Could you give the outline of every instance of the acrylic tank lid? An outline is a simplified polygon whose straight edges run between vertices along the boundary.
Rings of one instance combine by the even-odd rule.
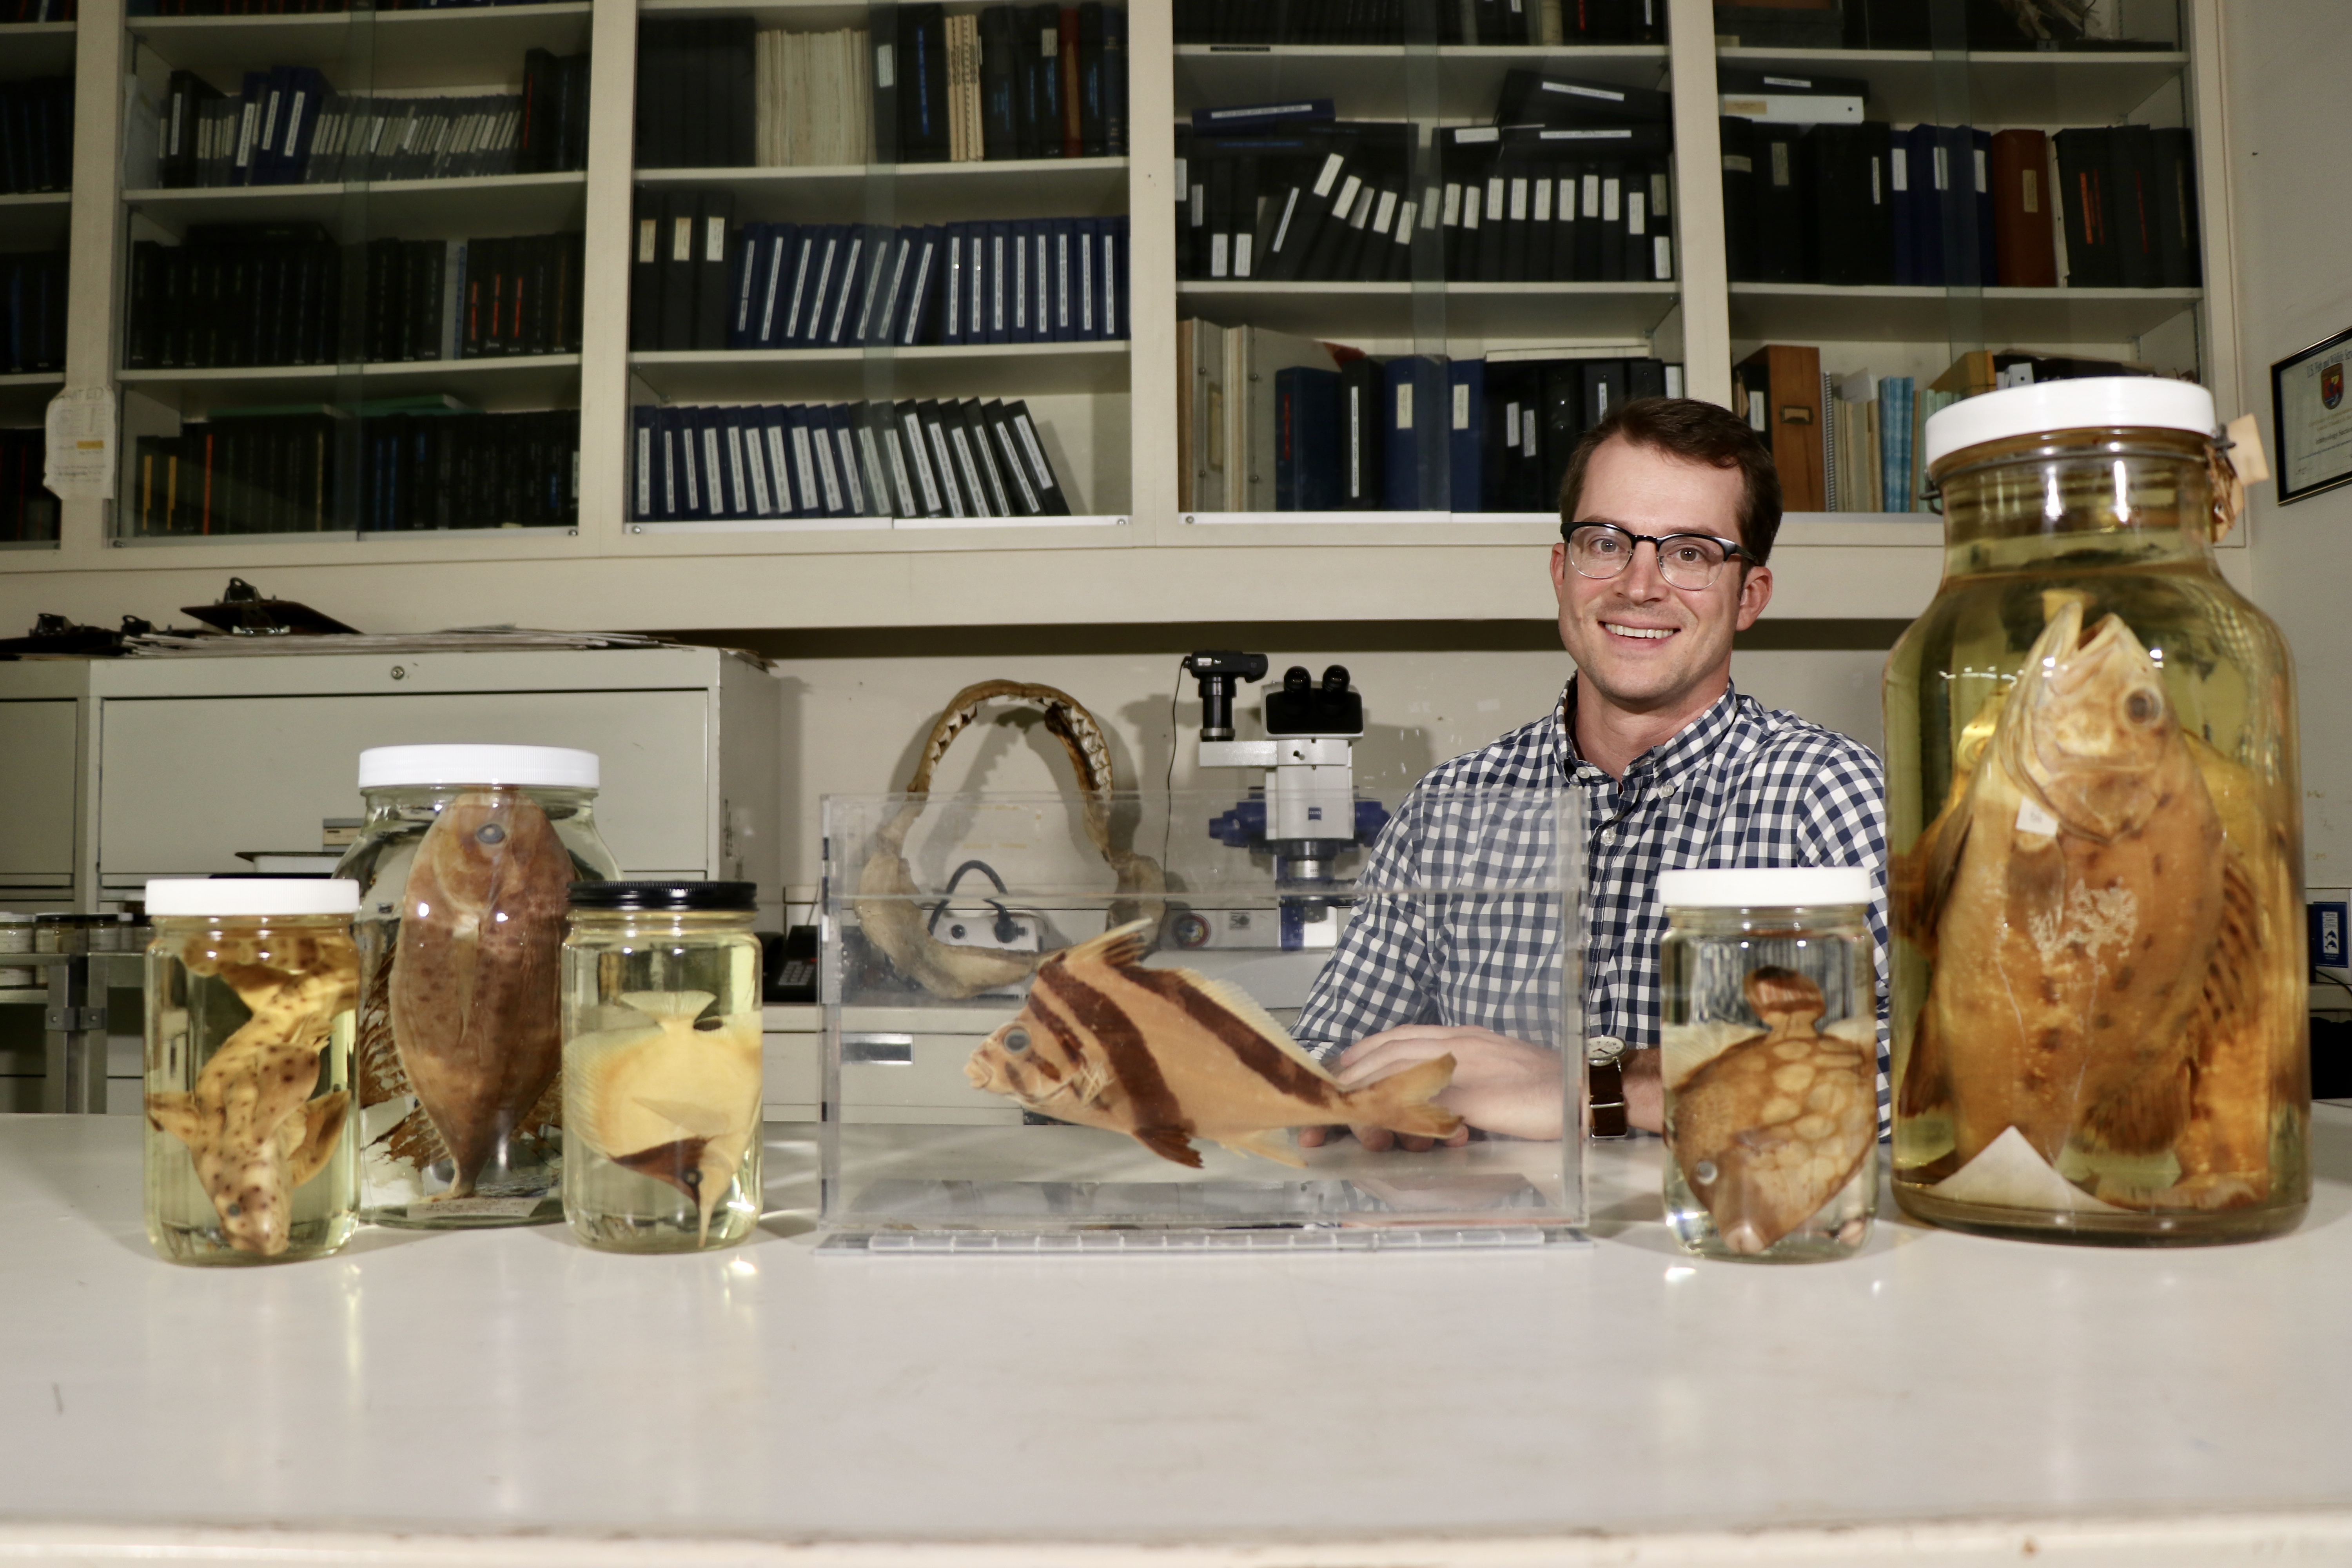
[[[568,748],[501,744],[416,744],[369,748],[360,754],[357,786],[362,790],[380,787],[474,784],[493,784],[593,789],[600,786],[600,760],[596,752]]]
[[[1733,909],[1823,908],[1868,904],[1872,898],[1871,878],[1867,868],[1809,867],[1668,870],[1658,873],[1658,898],[1663,907]]]
[[[145,886],[145,907],[150,919],[191,916],[325,916],[354,914],[358,907],[359,884],[356,880],[311,878],[286,879],[234,877],[219,879],[193,878],[152,879]]]
[[[1963,399],[1933,415],[1926,424],[1923,461],[1930,467],[1953,452],[1995,440],[2072,429],[2122,427],[2171,428],[2210,437],[2218,430],[2211,392],[2195,384],[2151,376],[2075,378],[2010,388]]]

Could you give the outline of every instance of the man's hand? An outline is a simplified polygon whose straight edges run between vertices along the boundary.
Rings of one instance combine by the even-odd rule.
[[[1628,1050],[1621,1061],[1628,1125],[1636,1130],[1663,1134],[1662,1052],[1657,1049]]]
[[[1467,1125],[1444,1142],[1452,1147],[1465,1143],[1469,1126],[1525,1139],[1557,1140],[1562,1138],[1563,1089],[1559,1055],[1481,1028],[1414,1024],[1372,1035],[1348,1049],[1339,1059],[1337,1076],[1343,1089],[1359,1089],[1420,1062],[1451,1053],[1456,1063],[1452,1083],[1434,1101],[1462,1117]],[[1382,1127],[1349,1128],[1369,1152],[1380,1152],[1400,1145],[1408,1152],[1424,1152],[1439,1142],[1424,1136],[1401,1136]],[[1297,1141],[1303,1148],[1322,1147],[1337,1129],[1300,1128]]]

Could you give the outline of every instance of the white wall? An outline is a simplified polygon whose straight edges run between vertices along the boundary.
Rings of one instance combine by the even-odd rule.
[[[2227,193],[2236,242],[2242,384],[2268,439],[2272,437],[2271,363],[2352,326],[2352,164],[2342,131],[2347,68],[2352,68],[2352,32],[2343,0],[2232,0],[2221,6],[2229,163]],[[2294,653],[2300,689],[2306,880],[2314,888],[2352,884],[2352,729],[2344,700],[2344,672],[2352,667],[2352,615],[2347,614],[2352,574],[2352,486],[2281,508],[2266,485],[2256,489],[2249,522],[2254,598],[2279,621]],[[2207,172],[2206,218],[2217,220],[2222,183]]]

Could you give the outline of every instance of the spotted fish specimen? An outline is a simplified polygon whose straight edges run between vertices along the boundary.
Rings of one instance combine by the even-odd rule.
[[[2143,1206],[2215,1208],[2260,1199],[2267,1194],[2275,1002],[2265,946],[2284,938],[2268,906],[2273,870],[2247,858],[2267,850],[2251,776],[2183,730],[2154,661],[2119,616],[2109,615],[2085,635],[2081,595],[2060,595],[2012,689],[2000,700],[1979,757],[1956,778],[1954,796],[1895,868],[1892,901],[1898,931],[1936,962],[1898,1092],[1906,1115],[1948,1109],[1962,1166],[2012,1128],[2053,1165],[2068,1144],[2137,1156],[2174,1150],[2181,1165],[2179,1184],[2157,1194],[2098,1194]]]
[[[1444,1139],[1460,1128],[1459,1118],[1430,1101],[1451,1083],[1455,1060],[1444,1055],[1355,1090],[1345,1090],[1244,993],[1186,969],[1143,967],[1152,921],[1140,920],[1055,954],[1040,964],[1024,1010],[978,1047],[965,1067],[970,1082],[1056,1120],[1129,1134],[1162,1157],[1192,1169],[1202,1166],[1195,1137],[1296,1167],[1306,1163],[1275,1133],[1290,1127],[1339,1123],[1383,1127],[1401,1133]]]
[[[1669,1140],[1683,1177],[1707,1209],[1725,1242],[1740,1254],[1759,1254],[1803,1224],[1851,1182],[1874,1144],[1876,1131],[1875,1049],[1817,1032],[1824,999],[1812,981],[1790,970],[1767,965],[1748,975],[1742,991],[1768,1032],[1727,1047],[1699,1067],[1675,1089]]]
[[[191,1091],[149,1093],[144,1101],[149,1122],[188,1146],[199,1182],[215,1206],[224,1237],[234,1249],[267,1258],[281,1255],[289,1247],[293,1193],[324,1169],[336,1148],[350,1110],[348,1090],[317,1095],[319,1058],[335,1016],[355,1005],[354,959],[348,938],[302,939],[297,956],[309,958],[297,968],[211,961],[191,952],[182,961],[193,974],[216,973],[235,989],[251,1015],[205,1063]]]
[[[483,1169],[551,1088],[561,1063],[558,967],[573,864],[539,804],[519,788],[463,792],[444,807],[419,842],[407,885],[390,973],[390,1021],[400,1067],[455,1173],[447,1197],[469,1196]]]
[[[565,1120],[569,1131],[612,1163],[673,1185],[698,1206],[698,1241],[707,1241],[710,1216],[728,1191],[759,1129],[761,1089],[761,1022],[758,1013],[702,1016],[716,998],[704,991],[623,993],[619,1001],[642,1020],[577,1037],[569,1045],[564,1089]]]

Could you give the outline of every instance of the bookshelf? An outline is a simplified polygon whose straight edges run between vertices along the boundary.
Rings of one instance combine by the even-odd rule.
[[[14,157],[0,168],[0,544],[16,559],[41,559],[53,552],[62,517],[60,505],[38,488],[41,426],[46,405],[65,381],[61,338],[70,324],[72,282],[69,254],[75,201],[70,180],[57,180],[62,157],[41,159],[48,167],[31,172],[20,141],[32,129],[23,110],[39,83],[73,80],[79,30],[76,21],[0,24],[0,89],[9,123],[0,139]],[[57,104],[42,116],[52,129],[70,113]]]
[[[0,582],[0,626],[76,604],[95,618],[215,596],[224,569],[390,626],[501,620],[650,626],[826,626],[1290,619],[1308,612],[1406,620],[1546,616],[1551,608],[1532,558],[1555,534],[1540,514],[1233,515],[1211,523],[1177,510],[1176,321],[1193,313],[1397,353],[1482,353],[1540,346],[1678,360],[1692,395],[1730,400],[1729,365],[1764,342],[1819,346],[1826,367],[1933,378],[1962,350],[2017,346],[2198,368],[2225,410],[2249,405],[2236,381],[2230,215],[2215,72],[2219,0],[2179,0],[2177,47],[2133,53],[2019,55],[1717,47],[1708,0],[1668,0],[1668,44],[1585,47],[1177,47],[1163,5],[1130,9],[1128,156],[893,165],[640,170],[634,160],[637,20],[731,17],[808,32],[870,25],[867,5],[797,0],[642,0],[311,16],[127,17],[122,0],[84,0],[79,24],[0,29],[0,76],[69,68],[78,79],[75,189],[67,195],[0,198],[0,248],[69,244],[75,270],[68,367],[58,375],[0,378],[0,425],[33,422],[58,384],[108,384],[124,395],[123,442],[166,421],[234,404],[357,401],[441,391],[490,411],[576,406],[581,418],[578,529],[233,537],[184,551],[127,550],[116,504],[69,502],[57,543],[13,553]],[[1203,283],[1174,278],[1173,121],[1197,104],[1295,95],[1335,98],[1343,116],[1467,125],[1487,115],[1505,70],[1518,66],[1675,93],[1671,283]],[[1800,68],[1868,79],[1873,118],[2045,129],[2160,119],[2192,129],[2198,156],[2203,287],[2192,289],[1939,289],[1727,281],[1715,101],[1717,67]],[[1126,216],[1130,228],[1129,337],[1120,342],[761,351],[631,351],[626,300],[636,197],[665,190],[726,191],[740,221],[941,224],[996,216]],[[121,360],[130,242],[204,224],[288,220],[325,223],[345,242],[576,230],[584,237],[581,352],[509,360],[131,372]],[[988,526],[644,527],[629,510],[631,409],[648,405],[816,403],[874,398],[1023,397],[1052,436],[1084,523],[986,520]],[[303,61],[380,90],[507,85],[529,47],[592,57],[585,172],[318,186],[163,190],[139,174],[121,106],[126,78],[158,89],[168,68],[222,72]],[[1776,615],[1907,616],[1931,590],[1941,555],[1932,518],[1832,514],[1789,519]]]

